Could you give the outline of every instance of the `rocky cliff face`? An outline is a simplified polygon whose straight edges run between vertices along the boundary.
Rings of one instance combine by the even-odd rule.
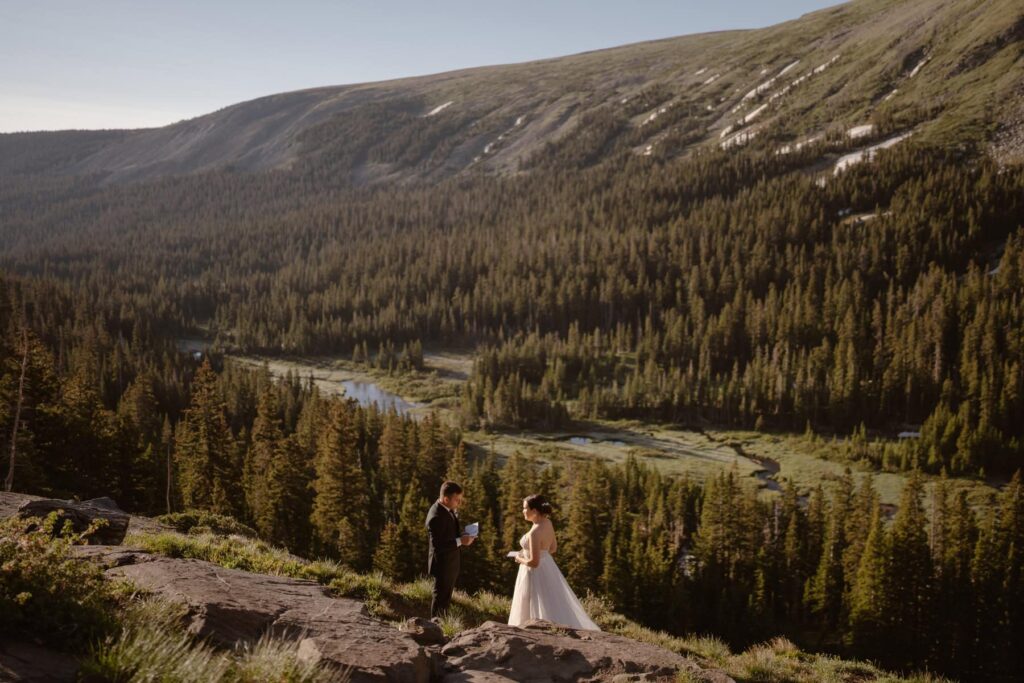
[[[167,557],[120,545],[85,545],[75,547],[81,560],[99,563],[111,580],[126,579],[141,588],[187,607],[187,626],[194,635],[226,649],[267,635],[299,641],[299,655],[349,670],[352,682],[389,681],[404,683],[427,683],[431,681],[592,681],[675,680],[679,672],[686,672],[692,680],[725,683],[733,680],[722,673],[705,669],[676,653],[610,633],[577,631],[538,621],[521,628],[490,622],[463,632],[447,643],[438,626],[421,619],[411,619],[399,628],[370,616],[361,601],[330,596],[323,587],[315,582],[230,569],[199,560]],[[6,643],[0,646],[0,680],[24,681],[75,680],[75,660],[26,643]],[[0,493],[0,516],[11,516],[25,505],[40,500],[34,497]],[[132,529],[156,528],[154,520],[132,517]]]

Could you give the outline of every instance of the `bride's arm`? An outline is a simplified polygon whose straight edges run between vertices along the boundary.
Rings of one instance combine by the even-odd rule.
[[[526,542],[524,548],[525,554],[514,558],[517,563],[526,565],[531,568],[536,568],[539,564],[539,556],[536,556],[533,551],[533,533],[531,532],[526,535]]]

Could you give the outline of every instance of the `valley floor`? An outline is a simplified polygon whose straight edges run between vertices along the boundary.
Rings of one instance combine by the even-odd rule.
[[[734,468],[741,476],[755,478],[762,495],[777,493],[785,482],[794,486],[801,495],[842,476],[847,467],[860,476],[870,476],[883,506],[896,506],[906,480],[905,473],[882,471],[845,458],[836,442],[829,439],[789,433],[768,433],[716,428],[697,430],[631,420],[577,420],[567,429],[551,431],[515,430],[464,432],[463,437],[473,455],[484,457],[492,452],[500,463],[518,453],[545,463],[565,464],[583,459],[598,458],[612,465],[633,457],[667,475],[687,476],[700,483],[724,469]],[[419,418],[434,411],[456,425],[462,386],[472,370],[473,357],[469,351],[433,350],[424,353],[425,370],[393,374],[337,357],[267,357],[251,355],[229,355],[229,360],[253,367],[266,366],[275,378],[291,373],[312,378],[321,391],[331,395],[346,393],[364,404],[372,400]],[[974,506],[986,505],[1004,482],[957,477],[953,482],[954,490],[964,488]],[[926,476],[928,488],[939,478]]]

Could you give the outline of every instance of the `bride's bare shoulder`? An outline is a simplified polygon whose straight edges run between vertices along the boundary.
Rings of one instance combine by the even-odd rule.
[[[527,533],[530,537],[543,537],[547,535],[551,532],[551,527],[542,522],[533,525]]]

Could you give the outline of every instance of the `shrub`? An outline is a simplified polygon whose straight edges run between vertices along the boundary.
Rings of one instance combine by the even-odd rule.
[[[102,569],[92,563],[76,559],[71,553],[71,546],[82,541],[91,532],[92,528],[80,534],[70,533],[70,524],[65,525],[64,530],[57,528],[58,515],[54,512],[44,520],[22,520],[15,518],[0,521],[0,635],[38,640],[55,647],[72,651],[83,647],[94,639],[103,637],[116,628],[116,610],[126,585],[106,581]]]
[[[201,510],[195,510],[162,515],[156,518],[160,523],[171,527],[177,531],[188,534],[213,533],[223,535],[238,535],[250,538],[257,538],[257,531],[239,522],[231,517]]]

